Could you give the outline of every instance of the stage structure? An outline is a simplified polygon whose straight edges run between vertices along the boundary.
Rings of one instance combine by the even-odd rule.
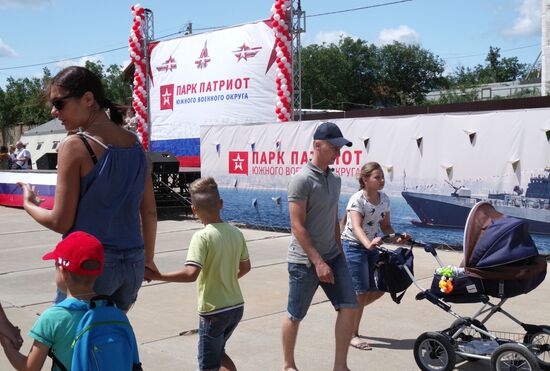
[[[147,88],[149,84],[150,71],[149,54],[151,41],[154,40],[154,20],[152,11],[137,4],[131,7],[134,16],[129,41],[129,52],[135,68],[133,83],[133,99],[132,106],[135,112],[137,124],[138,135],[146,151],[151,147],[149,143],[151,130],[150,98]],[[179,172],[179,161],[170,153],[148,152],[152,168],[153,186],[157,208],[159,212],[177,214],[190,214],[190,204],[186,180]],[[174,190],[179,188],[179,192]]]
[[[293,71],[292,75],[293,81],[293,93],[292,97],[293,119],[295,121],[302,121],[302,97],[301,93],[302,89],[301,80],[302,82],[301,57],[301,34],[306,32],[306,14],[301,7],[301,0],[293,0],[290,9],[290,13],[291,25],[290,34],[292,37],[292,53],[293,61],[292,65]]]
[[[153,13],[137,4],[132,7],[133,23],[129,40],[129,50],[135,69],[134,77],[133,106],[136,113],[138,135],[146,150],[162,155],[153,156],[153,161],[169,158],[178,160],[178,173],[167,176],[166,170],[160,177],[155,177],[155,187],[167,192],[163,187],[183,186],[180,173],[186,173],[185,182],[200,176],[200,125],[224,126],[232,124],[282,122],[301,118],[301,103],[300,34],[305,31],[305,14],[301,9],[300,0],[275,0],[269,19],[199,34],[190,34],[167,40],[154,40]],[[181,190],[180,194],[186,197],[186,190]]]

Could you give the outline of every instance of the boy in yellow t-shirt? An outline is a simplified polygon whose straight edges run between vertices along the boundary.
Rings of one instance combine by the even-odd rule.
[[[244,302],[238,279],[250,271],[251,267],[247,247],[243,235],[238,228],[222,221],[220,214],[223,204],[218,191],[217,185],[212,177],[199,178],[190,185],[190,192],[193,212],[206,227],[194,234],[191,240],[185,265],[182,270],[169,273],[157,273],[147,269],[145,276],[149,279],[172,282],[197,282],[198,310],[200,318],[199,323],[199,344],[198,361],[200,370],[220,369],[225,370],[236,370],[234,363],[225,352],[225,345],[241,319],[243,314]]]

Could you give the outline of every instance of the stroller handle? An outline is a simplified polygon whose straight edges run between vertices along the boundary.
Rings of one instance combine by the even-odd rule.
[[[404,242],[413,246],[423,247],[425,252],[427,252],[431,254],[435,257],[437,257],[437,253],[435,248],[433,244],[427,243],[425,243],[421,241],[417,241],[413,239],[408,236],[409,238]],[[396,238],[403,238],[408,237],[404,234],[406,233],[395,232],[390,234],[385,235],[380,239],[384,242],[389,242],[389,240]]]

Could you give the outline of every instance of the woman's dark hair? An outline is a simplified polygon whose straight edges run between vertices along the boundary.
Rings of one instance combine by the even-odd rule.
[[[1,146],[0,147],[0,153],[7,153],[8,151],[8,150],[7,146],[3,145]]]
[[[100,108],[109,109],[109,116],[112,121],[119,125],[123,125],[123,117],[121,108],[106,98],[104,88],[98,76],[90,70],[83,67],[75,66],[71,66],[62,70],[56,75],[52,79],[49,83],[46,92],[48,97],[52,86],[57,86],[67,90],[70,94],[78,97],[83,95],[88,91],[92,93],[96,102],[99,104]]]

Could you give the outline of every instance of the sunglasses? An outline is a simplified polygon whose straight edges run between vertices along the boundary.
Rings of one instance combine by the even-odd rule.
[[[82,95],[80,95],[72,93],[63,97],[54,99],[55,100],[51,101],[51,106],[55,107],[56,110],[61,111],[64,107],[65,103],[64,101],[69,98],[75,97],[79,97]]]

